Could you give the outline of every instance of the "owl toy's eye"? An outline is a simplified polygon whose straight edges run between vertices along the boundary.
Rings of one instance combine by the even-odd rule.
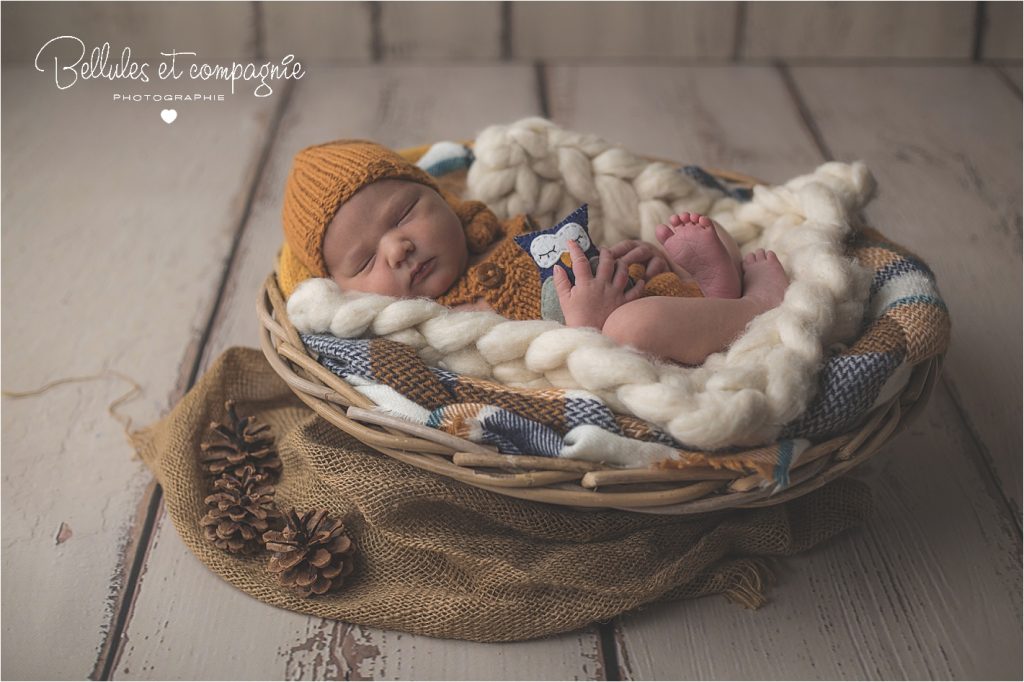
[[[568,240],[576,241],[583,251],[585,252],[590,248],[591,244],[588,234],[580,224],[574,222],[570,222],[557,231],[556,236],[559,241],[559,245],[563,251],[568,251]]]
[[[551,267],[557,263],[564,248],[559,248],[558,241],[555,235],[546,234],[539,236],[530,243],[530,253],[535,262],[542,268],[547,268]]]

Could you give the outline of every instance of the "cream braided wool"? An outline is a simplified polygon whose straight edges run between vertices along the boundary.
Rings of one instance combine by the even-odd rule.
[[[691,368],[658,361],[618,344],[592,329],[570,328],[551,321],[510,321],[492,312],[456,312],[427,299],[402,299],[340,290],[330,279],[310,279],[300,285],[288,301],[289,318],[301,333],[331,333],[339,337],[382,336],[414,346],[427,363],[467,375],[496,379],[511,386],[581,388],[594,392],[614,409],[654,422],[687,446],[709,449],[774,441],[781,427],[801,414],[813,396],[826,347],[855,333],[862,317],[871,275],[844,254],[844,242],[854,228],[850,223],[873,194],[874,180],[863,163],[828,163],[779,187],[756,186],[751,201],[742,203],[696,184],[669,164],[651,163],[595,137],[563,130],[543,119],[530,118],[508,126],[492,126],[481,133],[474,148],[476,159],[470,170],[468,195],[483,199],[503,218],[513,211],[541,215],[540,224],[551,224],[586,200],[591,206],[593,236],[606,244],[628,237],[654,241],[653,228],[675,212],[694,211],[708,214],[738,239],[744,252],[762,248],[775,250],[792,281],[780,306],[755,318],[728,350],[711,355],[702,366]]]

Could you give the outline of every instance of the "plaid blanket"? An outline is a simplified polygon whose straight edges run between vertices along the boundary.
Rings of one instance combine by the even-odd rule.
[[[587,391],[559,389],[519,389],[426,366],[412,347],[385,339],[342,339],[328,335],[304,335],[306,348],[318,354],[319,362],[373,400],[385,412],[475,442],[494,445],[503,453],[586,459],[624,467],[669,467],[708,466],[761,475],[776,491],[788,486],[790,470],[810,444],[850,430],[876,406],[885,402],[906,383],[913,365],[945,351],[951,330],[947,309],[939,294],[931,271],[919,258],[890,242],[874,230],[864,229],[851,244],[851,254],[875,272],[862,333],[853,346],[832,355],[821,371],[817,396],[802,416],[784,427],[780,441],[757,448],[710,453],[694,450],[639,418],[613,413],[603,401]]]

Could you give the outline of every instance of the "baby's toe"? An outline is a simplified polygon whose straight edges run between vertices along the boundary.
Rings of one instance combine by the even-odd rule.
[[[659,224],[656,228],[655,233],[656,237],[660,242],[664,242],[672,236],[674,232],[671,228],[663,224]]]

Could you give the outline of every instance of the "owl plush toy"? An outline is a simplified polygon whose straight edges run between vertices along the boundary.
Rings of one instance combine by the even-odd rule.
[[[567,242],[575,241],[587,257],[590,263],[592,271],[596,271],[600,251],[589,236],[587,204],[583,204],[551,228],[514,237],[515,242],[529,255],[538,268],[538,274],[541,284],[541,313],[543,319],[564,323],[564,317],[558,299],[553,276],[555,267],[561,267],[567,274],[571,283],[576,284]],[[627,291],[635,282],[631,276],[627,285]]]

